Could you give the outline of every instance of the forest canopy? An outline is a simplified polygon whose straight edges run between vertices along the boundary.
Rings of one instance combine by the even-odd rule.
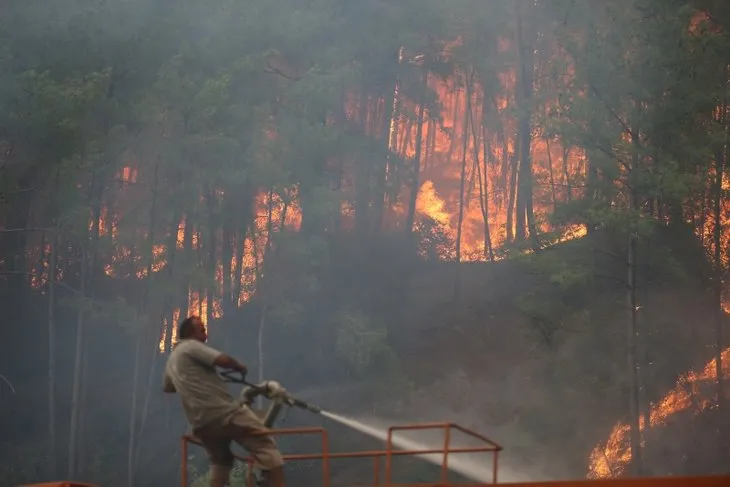
[[[727,159],[730,8],[723,1],[705,0],[438,0],[100,1],[82,0],[47,3],[29,0],[0,5],[0,286],[9,323],[8,338],[13,345],[0,359],[1,379],[33,349],[39,358],[12,382],[27,381],[36,408],[23,420],[36,425],[25,446],[23,466],[3,465],[0,470],[22,481],[39,477],[94,475],[123,468],[130,487],[141,480],[139,450],[161,361],[177,340],[175,324],[191,313],[203,316],[213,341],[232,343],[244,334],[259,376],[297,360],[311,380],[388,374],[404,381],[392,343],[399,338],[384,325],[394,303],[403,298],[409,273],[420,265],[452,265],[454,275],[443,288],[459,302],[464,262],[492,265],[511,258],[537,255],[556,244],[603,232],[619,243],[627,293],[627,328],[637,327],[636,277],[644,267],[642,248],[658,229],[670,228],[704,253],[708,287],[716,312],[715,365],[722,372],[724,297],[728,258]],[[114,343],[125,363],[113,369],[131,383],[123,398],[126,427],[114,432],[116,461],[87,454],[101,437],[83,420],[100,379],[93,371]],[[588,274],[584,268],[551,262],[551,282],[568,290],[581,286]],[[267,362],[264,345],[269,328],[306,348]],[[640,455],[639,372],[633,379],[631,452]],[[550,294],[546,305],[531,299],[521,310],[544,315],[559,306]],[[629,345],[631,368],[639,370],[641,342]],[[674,265],[674,256],[662,254],[663,272]],[[722,374],[718,373],[717,401],[723,403]]]

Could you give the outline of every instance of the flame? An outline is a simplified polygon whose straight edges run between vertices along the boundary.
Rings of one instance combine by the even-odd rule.
[[[711,359],[700,372],[691,371],[680,377],[674,389],[667,394],[660,402],[651,405],[649,415],[651,426],[665,425],[671,416],[696,405],[695,414],[710,407],[715,407],[717,400],[717,395],[712,399],[707,399],[701,387],[704,383],[717,381],[716,368],[716,359]],[[589,469],[588,478],[598,479],[615,477],[623,474],[631,461],[630,434],[630,425],[619,422],[614,427],[607,441],[593,449],[589,458]],[[730,373],[730,347],[722,352],[723,375]],[[640,430],[644,431],[644,418],[640,417]]]
[[[442,109],[438,115],[444,121],[440,128],[426,120],[422,132],[422,148],[420,170],[421,185],[418,198],[433,198],[428,193],[433,193],[444,204],[437,209],[422,206],[417,210],[448,228],[447,233],[454,239],[457,232],[462,162],[465,161],[465,190],[463,195],[464,211],[461,232],[462,258],[468,260],[485,260],[484,226],[488,224],[493,247],[498,248],[506,242],[509,194],[504,190],[509,180],[509,169],[515,150],[516,119],[511,110],[515,100],[508,95],[485,100],[480,86],[475,82],[470,103],[472,111],[465,154],[463,148],[463,139],[467,128],[464,123],[467,105],[465,89],[459,86],[452,80],[428,79],[429,87],[437,92]],[[539,232],[553,231],[546,218],[557,204],[582,197],[581,186],[571,181],[584,176],[586,164],[584,152],[578,148],[564,147],[558,139],[546,141],[539,133],[532,139],[531,154],[534,181],[533,206]],[[415,157],[415,142],[418,130],[417,123],[403,118],[390,131],[390,148],[408,160]],[[490,131],[481,129],[481,120],[486,105],[489,117],[496,117],[503,128]],[[506,94],[514,91],[516,80],[514,70],[498,74]],[[579,237],[574,228],[568,228],[558,240],[562,241]],[[398,99],[411,112],[418,112],[418,106],[408,99]],[[400,217],[404,212],[403,204],[395,204],[393,209]],[[482,209],[483,201],[488,209],[487,222]],[[500,43],[500,49],[508,49],[509,45]],[[476,131],[470,126],[476,122]]]
[[[180,320],[180,309],[176,308],[173,312],[173,314],[171,322],[164,318],[163,323],[161,335],[158,346],[160,353],[163,353],[167,350],[165,350],[167,339],[167,335],[170,334],[171,338],[170,342],[173,347],[177,344],[177,324]]]
[[[432,181],[428,180],[423,183],[420,189],[417,198],[416,205],[416,209],[418,213],[428,216],[438,223],[447,227],[452,234],[451,224],[451,214],[445,210],[445,201],[438,196]]]
[[[219,320],[223,315],[223,301],[224,279],[228,279],[232,291],[239,290],[235,302],[239,307],[250,301],[255,293],[256,283],[260,276],[261,264],[266,252],[274,245],[271,239],[274,233],[282,231],[282,227],[296,232],[301,224],[301,209],[295,200],[296,188],[290,188],[285,194],[290,203],[286,204],[281,195],[264,191],[259,192],[255,200],[254,231],[245,238],[240,248],[233,249],[230,264],[230,272],[226,277],[223,262],[219,260],[215,265],[215,287],[201,290],[190,287],[188,293],[188,304],[185,316],[198,315],[206,321],[208,314],[209,296],[211,304],[210,317]],[[153,268],[155,272],[165,267],[166,249],[164,245],[155,246],[155,263]],[[165,351],[168,329],[175,329],[175,323],[170,324],[164,319],[158,347],[161,353]],[[185,246],[185,219],[182,219],[177,228],[176,236],[177,248],[182,250]],[[204,248],[206,244],[200,232],[192,230],[192,249]],[[107,265],[107,273],[114,273],[119,261],[118,259]],[[239,262],[242,263],[240,282],[236,282]],[[146,269],[137,273],[137,277],[142,280],[146,275]],[[172,322],[182,319],[178,309]]]
[[[167,333],[168,335],[168,329],[170,325],[167,318],[164,318],[163,320],[161,337],[158,343],[158,350],[161,354],[165,352]]]

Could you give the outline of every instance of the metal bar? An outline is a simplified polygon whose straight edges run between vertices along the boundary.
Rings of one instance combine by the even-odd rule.
[[[254,483],[253,468],[254,462],[252,458],[248,458],[250,459],[247,459],[247,464],[246,485],[248,487],[255,487]]]
[[[380,456],[376,456],[373,458],[374,466],[374,477],[373,486],[375,487],[379,487],[380,483]]]
[[[441,477],[441,481],[445,486],[448,482],[448,458],[450,442],[451,430],[450,426],[444,429],[444,449],[442,465]]]
[[[438,429],[444,429],[450,426],[451,423],[445,422],[431,422],[429,423],[419,423],[404,425],[393,426],[390,428],[394,431],[403,430],[415,430]]]
[[[503,447],[497,443],[491,440],[485,436],[478,433],[470,429],[461,426],[457,424],[451,423],[450,426],[455,429],[469,436],[482,441],[495,447],[499,451],[503,450]]]
[[[299,434],[321,434],[327,431],[321,427],[308,427],[305,428],[270,429],[266,431],[251,433],[250,436],[285,436]],[[191,442],[202,446],[200,440],[191,435],[185,435],[186,439]]]
[[[386,457],[386,461],[389,453],[385,450],[376,450],[374,451],[350,452],[332,452],[327,455],[327,459],[362,458],[369,458]],[[390,456],[406,456],[429,455],[443,454],[444,450],[440,448],[427,450],[392,450]],[[489,447],[475,447],[471,448],[451,448],[449,454],[477,453],[494,453],[494,450]],[[284,460],[296,461],[303,460],[321,460],[324,456],[319,452],[314,454],[295,454],[283,455]],[[244,456],[234,455],[241,460],[246,460],[249,458]]]
[[[498,461],[499,451],[494,451],[492,456],[493,458],[493,484],[497,484],[498,480]]]
[[[388,487],[391,485],[392,453],[393,453],[392,447],[392,443],[393,429],[392,427],[388,429],[386,445],[386,455],[385,478],[385,486]]]
[[[330,487],[329,455],[329,445],[327,432],[322,427],[322,450],[323,456],[322,460],[323,478],[323,487]]]
[[[183,437],[181,444],[181,463],[182,467],[181,476],[181,487],[188,487],[187,476],[187,460],[188,454],[187,456],[188,451],[187,438]]]
[[[326,455],[330,459],[388,457],[388,450],[365,450],[354,452],[331,452]],[[392,450],[390,455],[395,456],[408,456],[434,454],[441,454],[445,452],[441,447],[434,449],[412,450]],[[473,453],[484,453],[495,452],[494,448],[490,446],[483,447],[450,448],[448,452],[454,454]],[[323,459],[324,455],[321,453],[313,454],[295,454],[283,455],[284,459],[295,460],[310,460]],[[240,460],[250,461],[250,458],[235,454],[233,455]],[[198,444],[197,442],[190,440],[186,440],[193,443]]]

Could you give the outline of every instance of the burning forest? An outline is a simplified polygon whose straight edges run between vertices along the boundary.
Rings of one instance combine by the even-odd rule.
[[[406,384],[413,398],[428,380],[414,372],[428,350],[443,359],[443,372],[468,369],[470,363],[496,364],[522,378],[500,389],[525,388],[524,370],[551,370],[568,357],[585,370],[583,395],[570,396],[575,408],[602,408],[586,431],[563,439],[569,460],[555,476],[601,478],[698,470],[688,457],[692,444],[663,451],[663,442],[683,443],[685,429],[714,445],[703,474],[728,470],[730,342],[727,338],[727,275],[730,268],[730,179],[727,174],[730,13],[723,2],[636,0],[359,1],[177,2],[83,0],[42,7],[18,2],[0,6],[0,283],[7,319],[0,363],[0,477],[14,484],[66,477],[112,486],[168,485],[178,477],[177,442],[184,421],[178,407],[159,392],[163,364],[178,341],[178,324],[189,315],[202,317],[211,343],[242,359],[261,381],[274,373],[304,388],[328,389],[351,383],[383,383],[365,402],[386,402]],[[482,424],[528,436],[528,454],[549,461],[554,453],[540,438],[566,418],[554,419],[558,395],[580,386],[560,381],[536,401],[527,423],[519,400],[472,395],[471,403],[491,411]],[[581,357],[606,353],[603,364],[584,367]],[[455,349],[488,342],[480,349],[448,355],[449,342]],[[611,395],[604,404],[589,406],[590,396]],[[489,372],[472,380],[509,380]]]

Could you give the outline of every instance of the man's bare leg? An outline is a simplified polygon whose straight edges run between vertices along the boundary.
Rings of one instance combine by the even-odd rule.
[[[283,467],[276,467],[264,472],[263,473],[266,487],[284,487],[284,482]]]
[[[211,468],[211,473],[209,485],[211,487],[224,487],[230,485],[230,476],[231,470],[230,468],[214,465]]]

